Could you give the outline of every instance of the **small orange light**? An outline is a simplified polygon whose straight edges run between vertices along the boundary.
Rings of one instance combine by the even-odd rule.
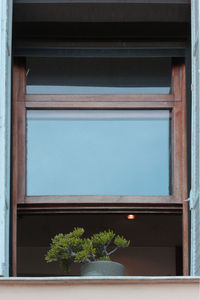
[[[127,217],[128,220],[134,220],[135,219],[135,215],[133,214],[128,214]]]

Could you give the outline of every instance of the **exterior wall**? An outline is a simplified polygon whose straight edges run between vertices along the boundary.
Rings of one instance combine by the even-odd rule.
[[[192,164],[191,169],[191,191],[190,198],[191,220],[191,275],[200,275],[200,211],[200,147],[200,122],[199,124],[200,116],[200,100],[199,102],[200,94],[200,74],[199,70],[200,66],[200,47],[199,43],[200,39],[200,2],[193,0],[192,3],[191,19],[192,33],[192,104],[192,143],[191,160]]]
[[[10,125],[11,103],[11,39],[12,17],[12,0],[1,0],[0,3],[0,75],[1,73],[0,80],[0,276],[8,276],[9,272],[9,259],[8,255],[9,243],[9,217],[10,195]]]
[[[0,280],[0,291],[1,299],[6,300],[20,300],[45,299],[52,300],[56,299],[85,300],[100,300],[104,299],[127,300],[131,299],[143,300],[150,299],[175,300],[179,299],[184,300],[196,300],[200,299],[200,282],[198,278],[181,278],[172,280],[172,278],[158,279],[146,278],[140,279],[128,277],[119,279],[106,278],[102,279],[73,279],[73,278],[66,280],[55,279],[49,280],[41,280],[36,279],[28,280],[19,279],[9,280],[8,279]]]

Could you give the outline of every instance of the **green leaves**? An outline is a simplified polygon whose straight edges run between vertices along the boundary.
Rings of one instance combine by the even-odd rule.
[[[50,245],[50,249],[46,255],[44,259],[48,262],[58,261],[62,269],[66,272],[68,272],[71,263],[85,263],[98,260],[110,260],[109,256],[113,253],[119,248],[124,248],[129,246],[130,241],[126,240],[123,236],[116,235],[112,230],[105,231],[92,235],[91,238],[82,238],[84,232],[84,228],[74,228],[73,231],[67,234],[63,234],[61,233],[57,235],[52,239],[52,243]]]
[[[118,247],[124,248],[129,246],[130,245],[130,241],[126,240],[124,237],[120,237],[119,235],[117,236],[116,236],[114,240],[114,244]]]
[[[110,261],[110,257],[108,256],[102,256],[104,257],[99,257],[99,259],[97,260],[104,261]]]
[[[109,244],[111,242],[115,235],[113,231],[109,230],[107,231],[101,232],[97,234],[94,234],[91,238],[92,243],[97,247],[103,245]]]
[[[85,239],[84,241],[83,239],[82,250],[77,253],[75,258],[75,262],[83,263],[86,262],[90,262],[92,258],[94,261],[95,259],[95,252],[96,252],[95,248],[94,248],[91,240],[89,239]]]
[[[44,259],[48,262],[58,261],[60,263],[61,267],[65,271],[69,269],[69,266],[75,257],[77,252],[81,251],[82,249],[82,240],[81,236],[82,236],[84,232],[84,228],[74,228],[74,230],[68,234],[59,234],[54,237],[50,246],[50,249]]]

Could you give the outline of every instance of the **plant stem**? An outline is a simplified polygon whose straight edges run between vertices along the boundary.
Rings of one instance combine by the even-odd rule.
[[[109,256],[115,252],[119,247],[118,246],[116,247],[112,250],[109,252],[107,252],[107,256]]]
[[[108,256],[107,247],[107,245],[104,245],[103,249],[104,247],[103,252],[103,254],[106,256]]]

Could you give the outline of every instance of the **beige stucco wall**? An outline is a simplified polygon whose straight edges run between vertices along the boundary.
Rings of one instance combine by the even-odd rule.
[[[145,300],[149,299],[158,300],[200,300],[200,283],[199,279],[181,279],[173,281],[172,279],[130,279],[114,280],[111,279],[107,280],[104,279],[100,280],[77,280],[72,279],[70,280],[43,280],[35,279],[30,281],[28,280],[13,280],[0,279],[0,300],[28,300],[38,299],[47,300],[65,299],[76,300],[115,300],[131,300],[135,299],[140,300]]]

